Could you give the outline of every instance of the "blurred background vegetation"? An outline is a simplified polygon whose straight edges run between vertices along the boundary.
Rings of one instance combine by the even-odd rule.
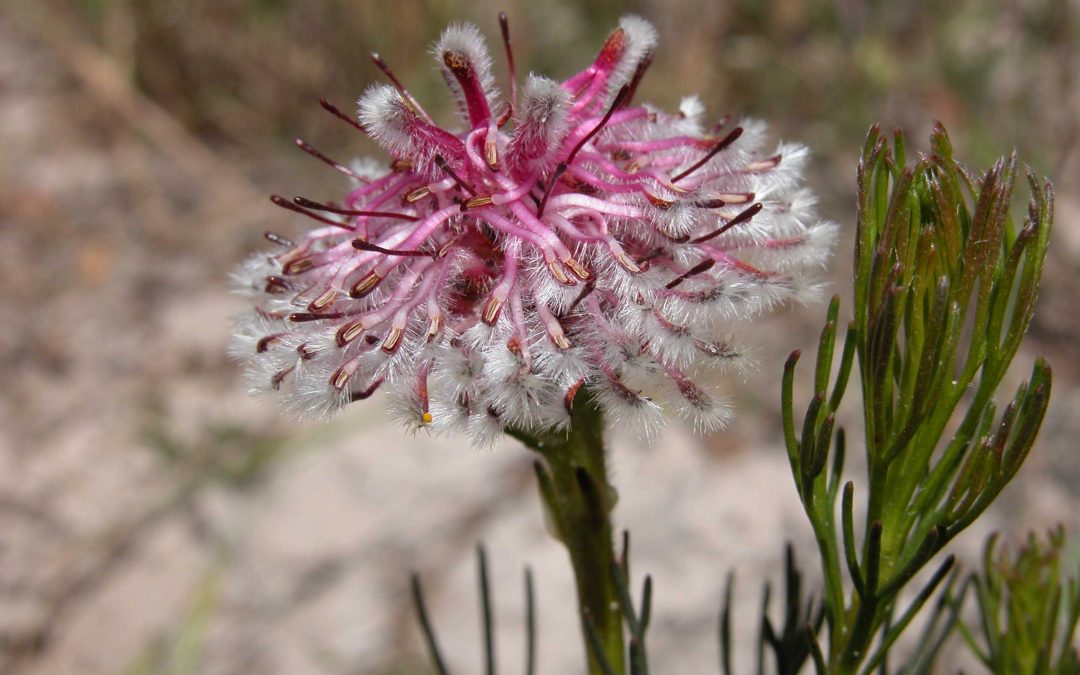
[[[698,93],[711,113],[764,118],[777,138],[805,141],[815,154],[807,183],[820,195],[822,216],[840,223],[845,234],[828,277],[843,290],[850,275],[855,161],[868,125],[901,126],[918,149],[935,118],[945,122],[959,155],[978,168],[1010,149],[1058,186],[1058,219],[1029,350],[1047,355],[1057,374],[1052,408],[1022,491],[1007,492],[999,523],[1042,527],[1060,519],[1075,533],[1080,473],[1075,458],[1080,369],[1080,183],[1079,2],[1072,0],[861,1],[857,0],[576,0],[475,2],[457,0],[6,0],[0,4],[0,267],[3,271],[0,434],[0,670],[7,672],[408,672],[417,652],[407,608],[400,606],[370,646],[350,646],[351,628],[337,645],[298,646],[311,660],[266,657],[257,637],[288,642],[292,625],[253,600],[267,588],[244,585],[266,553],[248,539],[284,537],[278,529],[252,536],[244,526],[274,493],[291,490],[296,457],[350,444],[361,429],[382,454],[427,443],[422,437],[403,441],[372,407],[326,427],[291,426],[268,403],[249,401],[222,350],[235,302],[227,296],[226,273],[272,229],[290,235],[308,226],[269,205],[270,191],[331,199],[345,186],[292,144],[299,135],[339,160],[378,151],[356,132],[325,114],[316,103],[323,95],[346,109],[379,74],[366,55],[379,51],[427,108],[448,121],[448,98],[426,49],[450,21],[473,21],[490,37],[500,82],[506,82],[496,19],[499,10],[509,14],[518,69],[565,77],[589,62],[620,14],[635,12],[657,24],[660,49],[638,96],[671,109],[684,94]],[[488,519],[516,490],[488,486],[447,532],[437,515],[418,510],[415,528],[364,505],[359,512],[397,528],[396,539],[380,531],[352,532],[347,555],[303,540],[295,545],[317,561],[297,574],[297,594],[335,588],[350,564],[381,541],[374,575],[356,586],[406,582],[400,564],[439,563],[453,543],[420,553],[412,541],[487,537]],[[736,472],[741,448],[752,454],[777,443],[779,355],[810,342],[822,308],[810,308],[770,321],[780,339],[761,346],[761,373],[735,389],[741,416],[732,432],[696,444],[719,474]],[[712,613],[711,596],[692,599],[654,641],[697,630],[688,617]],[[523,486],[513,451],[468,467]],[[378,479],[403,490],[420,467],[387,457]],[[787,530],[751,522],[775,546],[742,559],[776,561]],[[306,621],[303,608],[269,602],[278,612]],[[423,484],[438,492],[458,476]],[[726,560],[712,561],[717,585]],[[101,633],[106,614],[120,628]],[[532,504],[523,512],[540,532]],[[259,617],[242,631],[229,625]]]

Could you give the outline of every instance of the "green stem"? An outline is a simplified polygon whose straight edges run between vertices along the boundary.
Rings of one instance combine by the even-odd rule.
[[[582,391],[574,398],[571,424],[567,431],[526,432],[512,429],[507,432],[543,457],[536,467],[542,501],[557,538],[565,545],[570,557],[576,581],[579,610],[590,675],[601,675],[605,672],[590,646],[586,617],[592,620],[604,658],[615,674],[625,673],[623,615],[619,592],[611,571],[616,560],[610,515],[617,498],[615,491],[608,481],[603,434],[602,413],[589,395]]]

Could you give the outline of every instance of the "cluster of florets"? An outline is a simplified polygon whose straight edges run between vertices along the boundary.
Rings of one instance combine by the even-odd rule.
[[[531,74],[517,92],[505,20],[502,28],[511,68],[510,97],[502,104],[493,84],[490,55],[478,30],[470,25],[450,26],[432,48],[462,115],[465,130],[453,133],[438,126],[387,68],[392,84],[371,86],[359,100],[359,123],[327,103],[322,105],[369,135],[392,156],[388,167],[368,162],[345,168],[298,140],[302,148],[348,175],[355,185],[338,206],[274,196],[274,202],[322,222],[298,243],[268,233],[281,250],[253,257],[234,274],[238,288],[253,299],[254,310],[240,318],[231,352],[246,363],[253,390],[280,391],[301,414],[326,415],[383,387],[406,424],[438,430],[466,430],[480,446],[507,429],[551,429],[569,421],[575,396],[592,395],[611,422],[650,435],[671,411],[703,431],[722,427],[730,410],[716,388],[715,374],[747,358],[735,335],[740,325],[785,299],[803,296],[813,288],[806,272],[824,263],[834,237],[834,226],[816,221],[812,196],[799,186],[807,151],[797,144],[762,153],[764,126],[756,122],[704,124],[699,100],[687,97],[674,114],[630,102],[654,52],[655,30],[642,18],[625,17],[607,39],[592,65],[561,83]]]

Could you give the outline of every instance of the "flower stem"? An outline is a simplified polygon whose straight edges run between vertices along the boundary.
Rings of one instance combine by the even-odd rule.
[[[515,429],[508,432],[543,457],[536,464],[540,495],[555,536],[567,547],[575,577],[580,615],[590,675],[604,675],[606,664],[611,671],[620,675],[625,672],[623,618],[620,598],[613,574],[613,566],[616,561],[610,515],[618,496],[608,481],[604,449],[602,413],[591,398],[582,391],[575,399],[571,424],[568,431],[523,432]],[[594,626],[604,664],[600,661],[590,646],[589,621]]]

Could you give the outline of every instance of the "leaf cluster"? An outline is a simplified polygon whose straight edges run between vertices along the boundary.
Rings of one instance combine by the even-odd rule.
[[[840,301],[833,298],[820,339],[814,376],[814,393],[797,432],[793,404],[794,375],[799,352],[793,353],[785,367],[782,395],[785,442],[797,488],[820,549],[825,576],[825,609],[829,632],[826,664],[829,672],[867,672],[876,665],[939,584],[948,577],[953,559],[946,559],[896,622],[890,621],[901,589],[955,536],[983,513],[1021,466],[1033,444],[1050,399],[1051,369],[1041,358],[999,414],[994,399],[1032,318],[1052,221],[1054,189],[1028,172],[1030,195],[1026,220],[1014,224],[1010,211],[1018,171],[1016,153],[975,177],[955,159],[946,131],[938,123],[930,137],[931,154],[906,165],[904,137],[897,131],[891,146],[875,125],[869,132],[858,170],[858,224],[854,257],[853,312],[833,375]],[[846,438],[835,417],[852,374],[861,387],[867,472],[865,507],[857,529],[853,481],[842,481]]]
[[[1080,616],[1080,573],[1063,579],[1061,558],[1065,540],[1063,527],[1049,533],[1044,544],[1032,533],[1026,543],[1013,557],[995,536],[986,542],[982,573],[971,577],[978,603],[980,623],[978,627],[984,646],[975,638],[975,630],[962,626],[961,632],[976,655],[992,672],[1031,675],[1075,675],[1080,672],[1080,655],[1074,641]]]

